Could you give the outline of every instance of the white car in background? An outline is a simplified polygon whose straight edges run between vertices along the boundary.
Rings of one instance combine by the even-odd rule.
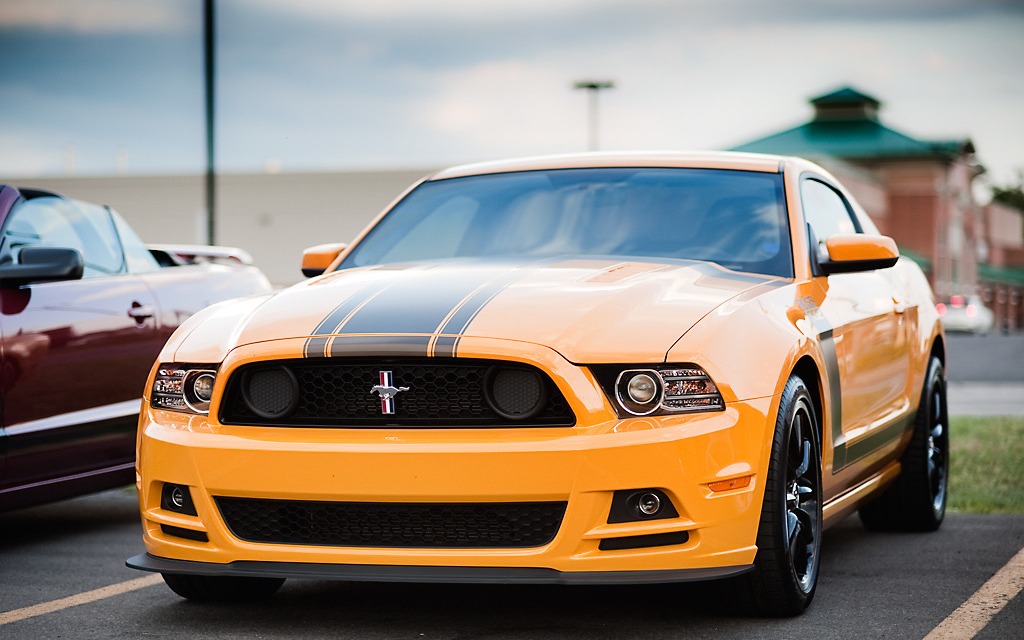
[[[985,335],[992,331],[994,321],[994,315],[991,309],[985,306],[979,296],[975,295],[968,296],[952,295],[947,303],[939,303],[937,307],[944,330],[952,332],[967,332]]]

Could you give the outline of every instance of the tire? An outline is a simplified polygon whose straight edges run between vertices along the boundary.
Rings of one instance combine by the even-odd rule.
[[[278,591],[285,581],[285,579],[267,578],[193,575],[163,573],[162,577],[169,588],[181,597],[191,600],[203,602],[249,602],[268,598]]]
[[[822,528],[821,477],[819,433],[820,426],[809,391],[801,378],[792,376],[785,386],[779,406],[757,538],[758,549],[753,570],[737,579],[737,594],[742,611],[750,616],[787,617],[801,614],[811,602],[816,588],[820,561],[820,543]]]
[[[941,361],[933,356],[930,360],[910,442],[901,459],[901,471],[895,482],[876,499],[859,510],[861,520],[867,529],[875,531],[909,531],[926,532],[938,529],[944,518],[948,495],[949,459],[949,432],[945,377]]]

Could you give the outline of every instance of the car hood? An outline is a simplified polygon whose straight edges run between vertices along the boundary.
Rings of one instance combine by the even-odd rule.
[[[780,281],[776,278],[732,272],[712,264],[686,261],[653,262],[577,259],[516,264],[473,261],[390,265],[339,271],[286,289],[252,308],[234,332],[236,346],[284,338],[306,338],[305,355],[312,357],[362,352],[381,352],[442,356],[456,355],[461,338],[474,337],[521,341],[546,346],[579,363],[662,361],[673,344],[694,324],[724,302],[754,287]]]

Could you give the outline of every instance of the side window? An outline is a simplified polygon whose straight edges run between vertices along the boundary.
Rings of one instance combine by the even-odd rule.
[[[116,229],[122,245],[129,273],[147,273],[157,271],[161,268],[159,264],[139,237],[123,218],[115,211],[110,209],[110,214],[114,221]]]
[[[120,245],[110,216],[104,208],[87,203],[47,197],[23,201],[13,212],[4,234],[4,247],[13,252],[26,245],[35,245],[72,248],[78,250],[82,255],[85,263],[84,278],[115,274],[124,272],[124,261]]]
[[[801,196],[805,219],[813,231],[815,239],[820,244],[833,235],[842,234],[854,234],[860,231],[854,221],[842,196],[828,185],[813,179],[802,180],[801,189]]]

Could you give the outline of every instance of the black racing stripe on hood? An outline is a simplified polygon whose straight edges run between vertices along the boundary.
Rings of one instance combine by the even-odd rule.
[[[424,356],[431,338],[428,334],[417,336],[338,336],[331,339],[329,353],[330,357],[371,355],[376,356]]]
[[[357,290],[344,300],[322,320],[312,332],[312,336],[328,336],[336,332],[346,318],[380,290],[380,286],[366,286]],[[304,357],[325,357],[329,338],[321,337],[308,338],[304,346]]]
[[[351,334],[409,334],[413,333],[434,334],[451,311],[478,288],[494,276],[494,272],[486,269],[452,272],[443,269],[438,273],[428,270],[395,284],[371,299],[336,330]]]
[[[434,343],[431,355],[438,357],[454,357],[459,336],[467,330],[472,321],[488,303],[511,284],[522,277],[529,271],[533,271],[537,267],[523,268],[516,267],[511,269],[488,282],[479,288],[454,311],[437,331],[439,335]]]
[[[430,355],[437,357],[455,357],[455,348],[459,338],[452,335],[443,335],[435,338],[432,344]]]

